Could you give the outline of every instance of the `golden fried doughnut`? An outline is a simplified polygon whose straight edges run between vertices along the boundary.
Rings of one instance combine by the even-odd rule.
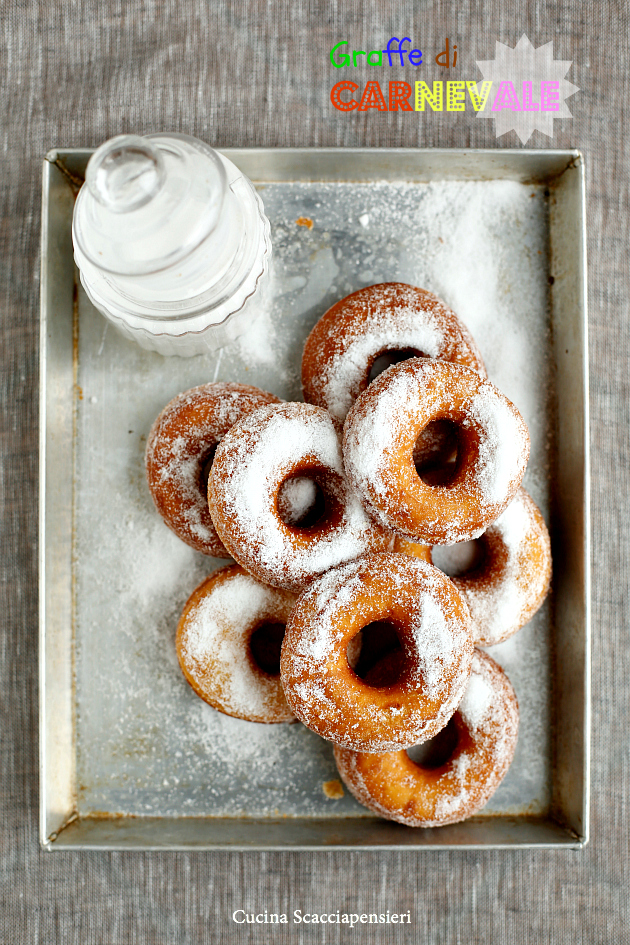
[[[406,357],[432,357],[463,364],[486,376],[485,367],[472,337],[465,326],[448,306],[435,295],[423,289],[401,283],[385,283],[367,287],[354,292],[332,306],[318,321],[306,341],[302,361],[302,380],[304,400],[328,409],[339,429],[357,396],[369,386],[371,372],[378,360],[390,355],[400,360]]]
[[[251,386],[230,382],[219,382],[199,386],[180,394],[167,404],[155,421],[149,434],[146,450],[146,471],[149,488],[157,509],[168,526],[186,543],[202,553],[218,557],[229,557],[216,532],[208,510],[207,491],[208,472],[218,443],[236,421],[263,405],[280,402],[276,396]]]
[[[467,603],[471,614],[474,641],[484,647],[502,642],[526,624],[538,610],[547,595],[551,576],[551,555],[549,535],[540,511],[524,489],[520,488],[515,497],[502,514],[479,538],[480,559],[472,568],[451,578]]]
[[[424,544],[450,544],[475,538],[506,508],[519,487],[529,457],[529,436],[525,422],[516,408],[496,387],[469,368],[439,360],[415,358],[393,366],[379,376],[357,400],[349,413],[344,427],[343,450],[346,471],[369,512],[385,527],[405,537]],[[458,442],[457,458],[450,478],[444,484],[430,484],[420,477],[414,464],[413,453],[418,436],[430,422],[444,418],[456,425]]]
[[[369,554],[330,571],[311,584],[299,598],[288,623],[281,655],[281,678],[288,704],[303,723],[322,737],[355,750],[377,752],[402,748],[432,737],[445,725],[461,699],[469,676],[472,651],[469,611],[451,581],[437,569],[423,561],[387,552]],[[348,646],[358,632],[375,622],[384,622],[393,627],[405,652],[400,678],[383,687],[370,686],[349,667]]]
[[[176,649],[182,672],[197,695],[216,709],[228,715],[254,722],[273,723],[292,721],[294,717],[286,702],[279,677],[280,642],[296,597],[289,592],[263,585],[238,566],[234,565],[216,571],[199,585],[186,603],[177,628]]]
[[[360,803],[382,817],[415,827],[435,827],[462,821],[478,812],[492,796],[507,772],[513,758],[518,732],[518,702],[508,678],[495,661],[481,650],[475,650],[472,663],[472,672],[463,697],[448,726],[454,736],[455,745],[445,760],[440,760],[437,767],[424,766],[411,760],[405,750],[380,754],[359,752],[336,746],[334,754],[340,775],[350,791]]]
[[[319,574],[370,549],[390,548],[391,539],[365,512],[345,477],[338,434],[327,411],[312,405],[300,403],[285,403],[264,407],[244,418],[227,433],[217,450],[211,472],[208,491],[210,512],[219,536],[230,553],[244,568],[266,583],[298,591]],[[306,478],[313,480],[319,489],[321,500],[320,514],[311,523],[292,524],[282,519],[279,508],[279,494],[288,481]]]

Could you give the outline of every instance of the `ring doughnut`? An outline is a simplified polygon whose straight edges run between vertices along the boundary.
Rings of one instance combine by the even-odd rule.
[[[404,357],[428,357],[457,362],[475,370],[485,377],[486,370],[475,343],[467,328],[450,308],[435,295],[423,289],[401,283],[383,283],[360,289],[336,303],[318,321],[306,341],[302,361],[302,380],[304,400],[329,410],[340,430],[350,408],[360,393],[368,387],[371,372],[379,358],[389,355]]]
[[[344,427],[343,450],[346,471],[369,512],[385,527],[403,536],[424,544],[450,544],[475,538],[505,509],[519,487],[529,457],[529,436],[526,425],[517,409],[496,387],[469,368],[439,360],[415,358],[391,367],[377,378],[357,400],[349,413]],[[417,437],[430,422],[445,419],[457,426],[458,450],[451,477],[443,484],[429,484],[420,477],[414,464],[413,453]]]
[[[551,575],[551,553],[549,535],[541,513],[526,491],[521,487],[502,515],[478,538],[482,557],[471,569],[451,577],[467,604],[471,615],[474,641],[483,647],[499,643],[508,638],[526,624],[540,607],[548,592]]]
[[[461,699],[469,676],[472,653],[469,611],[447,576],[423,561],[388,552],[369,554],[330,571],[311,584],[299,598],[288,623],[281,654],[281,678],[288,705],[306,726],[324,738],[359,751],[378,752],[407,747],[432,737],[445,725]],[[349,667],[347,646],[357,633],[374,622],[385,622],[395,629],[404,655],[400,675],[387,686],[370,686]]]
[[[216,532],[209,513],[207,498],[207,474],[217,445],[228,430],[238,419],[264,405],[281,402],[277,397],[254,387],[232,382],[219,382],[198,386],[180,394],[168,403],[154,422],[148,437],[145,460],[148,485],[156,507],[166,523],[184,542],[202,553],[222,558],[229,557]]]
[[[336,745],[334,755],[341,778],[357,800],[378,815],[413,827],[433,827],[460,822],[477,813],[492,796],[507,772],[513,758],[518,732],[518,702],[508,678],[495,661],[481,650],[474,650],[470,680],[463,697],[449,725],[454,731],[456,744],[449,757],[436,767],[423,766],[411,760],[405,751],[378,754],[353,751]]]
[[[264,407],[244,418],[227,433],[217,450],[211,472],[208,491],[210,512],[219,536],[234,559],[260,580],[271,585],[298,591],[319,574],[370,549],[388,548],[392,540],[365,512],[345,479],[339,439],[328,413],[319,407],[301,403],[284,403]],[[313,480],[321,494],[321,514],[310,524],[287,524],[279,515],[279,494],[286,481],[305,478]]]
[[[295,600],[291,593],[262,585],[237,565],[217,570],[199,585],[186,603],[177,628],[176,649],[181,669],[190,686],[204,701],[225,714],[253,722],[274,723],[293,721],[294,717],[286,702],[279,678],[279,643]]]

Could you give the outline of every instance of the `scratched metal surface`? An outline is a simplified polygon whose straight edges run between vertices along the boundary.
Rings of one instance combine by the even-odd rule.
[[[75,5],[10,1],[3,8],[0,98],[3,106],[0,194],[0,302],[3,328],[0,433],[3,453],[0,611],[3,615],[2,672],[3,725],[0,937],[5,941],[75,945],[177,945],[231,941],[265,945],[270,926],[234,926],[233,909],[413,910],[411,927],[364,927],[361,940],[371,943],[462,942],[505,943],[616,943],[624,937],[630,917],[627,894],[630,773],[627,736],[630,674],[625,593],[629,568],[629,368],[628,185],[625,139],[628,118],[626,77],[619,65],[629,59],[628,18],[624,6],[578,4],[573,0],[522,7],[488,0],[473,6],[421,8],[411,3],[281,4],[263,7],[259,2],[202,4],[189,0]],[[433,47],[457,31],[462,75],[478,77],[474,60],[492,57],[495,38],[513,47],[523,31],[538,45],[553,40],[555,57],[574,61],[569,77],[583,90],[571,103],[574,121],[555,122],[554,139],[536,133],[527,146],[583,147],[587,155],[591,326],[594,611],[592,840],[584,851],[448,851],[436,853],[95,853],[48,855],[38,847],[37,661],[37,493],[38,266],[41,158],[52,145],[94,146],[119,131],[182,130],[221,146],[334,146],[519,147],[514,133],[496,140],[492,123],[470,117],[332,113],[327,99],[336,75],[327,60],[327,50],[342,37],[365,49],[402,31]],[[341,942],[340,930],[288,925],[272,929],[277,943]]]
[[[551,338],[548,297],[549,239],[545,185],[473,180],[409,184],[274,183],[260,188],[272,226],[275,280],[272,303],[243,338],[215,355],[184,359],[149,354],[121,338],[79,293],[75,466],[75,634],[77,811],[156,816],[371,817],[347,792],[341,801],[327,799],[321,784],[337,777],[331,746],[300,725],[265,726],[232,719],[206,706],[187,685],[177,665],[173,639],[179,613],[191,591],[219,562],[192,551],[172,534],[155,511],[144,479],[144,445],[153,419],[173,395],[208,380],[240,380],[266,389],[287,400],[301,399],[299,372],[303,341],[315,322],[333,301],[364,284],[400,280],[435,290],[457,309],[479,343],[491,378],[522,410],[532,435],[532,454],[525,484],[548,518],[550,457],[554,444]],[[521,714],[518,750],[509,774],[482,814],[547,814],[551,795],[551,614],[547,604],[522,632],[491,651],[515,685]],[[312,228],[295,224],[300,217],[312,220]]]

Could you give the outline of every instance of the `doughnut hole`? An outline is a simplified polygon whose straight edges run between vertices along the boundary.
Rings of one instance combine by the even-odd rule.
[[[460,451],[460,440],[457,423],[445,418],[439,418],[428,423],[420,433],[416,441],[413,452],[413,459],[418,475],[422,481],[431,486],[448,486],[453,482],[458,471],[458,462]]]
[[[394,685],[401,677],[404,666],[404,651],[395,625],[387,621],[375,621],[362,628],[348,644],[348,662],[354,673],[368,685],[378,688]]]
[[[434,565],[450,577],[459,577],[481,570],[486,563],[488,555],[487,543],[480,539],[450,545],[434,546],[431,550],[431,558]]]
[[[367,382],[369,386],[376,377],[393,365],[412,358],[423,358],[428,356],[416,349],[407,348],[398,350],[394,349],[384,351],[377,355],[371,363]]]
[[[327,469],[309,467],[300,469],[281,483],[276,496],[276,506],[278,517],[290,530],[305,530],[322,531],[331,526],[335,526],[341,522],[343,515],[344,486],[340,476]]]
[[[218,443],[216,443],[211,447],[201,456],[199,466],[199,482],[200,488],[203,494],[206,495],[208,490],[208,481],[218,445]]]
[[[281,648],[285,632],[285,624],[274,622],[264,622],[255,629],[250,638],[249,643],[250,656],[257,667],[268,675],[278,677],[280,672],[280,662]]]
[[[325,495],[320,485],[313,479],[302,476],[295,476],[284,481],[279,489],[277,503],[279,517],[286,525],[307,528],[317,523],[325,513]]]
[[[433,738],[407,749],[406,753],[410,760],[419,767],[425,770],[432,770],[442,767],[452,758],[460,742],[460,731],[455,714],[444,728]]]

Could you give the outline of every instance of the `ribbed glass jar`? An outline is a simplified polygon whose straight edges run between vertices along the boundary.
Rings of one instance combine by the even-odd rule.
[[[92,155],[86,171],[86,181],[77,198],[73,221],[74,252],[82,283],[93,304],[124,334],[145,348],[167,354],[188,356],[216,349],[244,332],[266,302],[269,287],[270,229],[260,198],[251,182],[230,161],[197,139],[181,134],[157,134],[144,137],[125,135],[109,140]]]

